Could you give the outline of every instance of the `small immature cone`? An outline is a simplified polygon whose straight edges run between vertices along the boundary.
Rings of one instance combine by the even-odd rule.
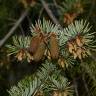
[[[53,95],[51,96],[62,96],[61,92],[60,92],[56,90],[57,91],[53,91]]]
[[[47,52],[46,55],[49,60],[51,60],[51,54],[49,50],[47,48]]]
[[[77,50],[77,46],[75,42],[73,42],[73,46],[75,51]]]
[[[37,35],[37,36],[32,37],[32,39],[30,43],[30,45],[29,52],[33,54],[36,52],[39,46],[40,40],[41,42],[41,37]]]
[[[44,96],[44,95],[43,91],[38,91],[35,96]]]
[[[61,92],[57,90],[58,91],[53,91],[53,95],[51,96],[68,96],[67,93],[68,92]]]
[[[77,16],[77,14],[75,13],[69,14],[71,13],[65,13],[64,16],[64,23],[66,23],[68,25],[72,23]]]
[[[72,53],[74,57],[74,59],[76,59],[78,55],[77,54],[74,50],[73,53]]]
[[[63,58],[59,58],[58,60],[58,64],[63,68],[65,67],[65,63]]]
[[[78,36],[76,36],[76,44],[80,47],[84,46],[83,45],[83,43],[80,37]]]
[[[66,92],[63,92],[63,96],[68,96]]]
[[[33,60],[33,56],[28,52],[26,52],[27,60],[29,62],[31,62]]]
[[[22,49],[17,53],[16,58],[20,61],[22,61],[24,59],[25,55],[25,53],[23,49]]]
[[[52,59],[58,59],[59,53],[59,48],[58,41],[55,34],[53,32],[50,37],[50,51]]]
[[[68,42],[68,48],[70,53],[72,53],[72,52],[74,48],[73,44],[70,42]]]
[[[46,47],[44,42],[42,41],[44,40],[42,40],[39,45],[36,51],[33,55],[34,62],[35,61],[37,62],[41,60],[44,54]]]
[[[82,59],[82,48],[78,48],[77,51],[77,55],[80,60]]]
[[[87,50],[83,48],[82,51],[82,58],[84,58],[88,56],[89,55],[91,55],[91,53],[89,49],[87,49]]]

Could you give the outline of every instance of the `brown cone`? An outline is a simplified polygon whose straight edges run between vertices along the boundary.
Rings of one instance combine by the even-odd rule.
[[[56,39],[56,35],[54,34],[53,33],[50,37],[50,50],[52,59],[58,59],[59,53],[59,49],[58,40]]]
[[[83,45],[81,38],[78,36],[76,38],[76,44],[80,47],[84,46]]]
[[[58,60],[58,64],[63,68],[65,67],[65,62],[63,58],[59,58]]]
[[[44,54],[45,50],[45,43],[42,41],[44,40],[42,40],[39,45],[36,51],[33,55],[34,62],[35,61],[37,62],[41,60]]]
[[[44,95],[43,91],[38,91],[35,96],[44,96]]]
[[[30,45],[29,52],[33,54],[35,53],[39,46],[40,40],[41,42],[41,37],[37,35],[37,36],[32,37],[32,39],[30,43]]]
[[[25,57],[25,51],[23,49],[19,49],[21,50],[17,53],[16,58],[20,61],[22,61]]]
[[[82,48],[78,48],[76,53],[79,59],[82,59],[82,55],[81,57],[82,53]]]
[[[63,92],[56,90],[54,90],[52,96],[68,96],[67,93],[68,92]]]
[[[69,14],[71,13],[65,13],[64,16],[64,23],[66,23],[68,25],[72,23],[77,16],[77,15],[78,14],[74,13]]]
[[[71,54],[74,48],[73,44],[70,42],[68,42],[68,49]]]

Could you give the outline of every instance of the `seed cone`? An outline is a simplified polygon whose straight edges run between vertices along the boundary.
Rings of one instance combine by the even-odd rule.
[[[38,91],[35,96],[44,96],[44,95],[43,91]]]
[[[68,49],[71,54],[74,48],[73,44],[70,42],[68,42]]]
[[[26,52],[27,60],[29,62],[31,62],[33,60],[33,56],[28,52]]]
[[[37,62],[41,60],[44,54],[46,47],[44,41],[43,43],[43,39],[39,44],[39,45],[36,51],[33,55],[34,62],[35,61]]]
[[[47,48],[44,53],[45,56],[50,60],[51,60],[51,55],[49,50]]]
[[[72,23],[77,16],[77,15],[78,14],[74,13],[69,14],[71,13],[65,13],[64,16],[64,23],[66,23],[68,25]]]
[[[16,58],[20,61],[22,61],[25,57],[25,51],[22,49],[17,53]]]
[[[79,59],[82,59],[82,50],[83,49],[79,48],[77,50],[77,55]]]
[[[74,59],[79,58],[80,60],[85,57],[86,57],[87,53],[86,55],[86,50],[84,46],[84,42],[85,44],[84,39],[84,38],[79,35],[77,35],[73,40],[69,41],[68,40],[68,44],[67,42],[69,52],[73,55]]]
[[[58,64],[63,68],[65,67],[65,62],[63,58],[59,58],[58,60]]]
[[[68,96],[66,92],[63,92],[56,90],[54,92],[53,90],[53,95],[51,96]]]
[[[58,59],[59,53],[59,48],[58,41],[55,34],[53,34],[55,33],[51,34],[50,39],[50,51],[52,59]]]
[[[56,90],[57,91],[53,91],[53,95],[51,96],[61,96],[61,93],[60,92]]]
[[[80,37],[78,35],[76,38],[76,44],[80,47],[84,46],[83,45],[83,43]]]
[[[30,45],[29,52],[33,54],[34,54],[38,48],[39,44],[41,40],[41,37],[37,35],[38,36],[32,37],[31,43],[30,41]]]

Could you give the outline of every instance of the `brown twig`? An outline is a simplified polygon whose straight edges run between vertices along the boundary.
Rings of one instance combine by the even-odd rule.
[[[44,8],[50,17],[54,24],[60,25],[60,24],[53,14],[51,10],[49,9],[48,5],[44,0],[40,0]]]
[[[21,31],[23,37],[25,37],[25,33],[23,28],[21,24],[20,23],[19,27]]]
[[[54,5],[58,8],[58,6],[56,0],[53,0]]]
[[[82,75],[82,78],[85,89],[87,93],[87,96],[90,96],[89,90],[85,79],[84,75]]]
[[[29,26],[31,26],[32,22],[30,21],[32,21],[29,16],[30,15],[27,15],[27,19],[29,23]]]
[[[76,96],[79,96],[78,90],[78,86],[76,78],[75,77],[73,81],[74,85]]]
[[[23,20],[27,15],[29,10],[30,9],[26,9],[24,12],[17,21],[14,25],[9,31],[6,35],[1,41],[0,39],[0,47],[4,46],[3,45],[7,40],[14,32]]]
[[[43,12],[44,8],[41,8],[40,12],[39,13],[39,20]]]

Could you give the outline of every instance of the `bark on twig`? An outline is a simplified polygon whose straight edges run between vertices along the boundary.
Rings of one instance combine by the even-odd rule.
[[[39,13],[39,20],[43,12],[44,8],[41,8],[40,12]]]
[[[78,89],[78,85],[75,77],[73,81],[74,83],[74,85],[76,96],[79,96]]]
[[[49,9],[48,5],[44,0],[40,0],[44,8],[50,17],[54,24],[56,24],[60,25],[60,24],[53,14],[51,10]]]
[[[87,96],[90,96],[89,90],[87,84],[85,80],[84,75],[82,75],[82,78],[85,89],[87,93]]]
[[[4,46],[3,45],[7,40],[14,32],[23,20],[27,15],[29,10],[30,9],[26,9],[24,12],[17,21],[14,25],[9,31],[6,35],[1,41],[0,39],[0,47]]]
[[[6,35],[1,41],[0,39],[0,47],[4,46],[3,45],[7,40],[14,32],[23,20],[27,15],[28,13],[28,9],[25,10],[25,11],[20,17],[14,25],[9,31]],[[49,9],[47,4],[44,0],[40,0],[44,8],[52,20],[54,24],[56,24],[60,25],[60,24],[53,14],[51,10]]]
[[[56,0],[53,0],[54,5],[58,8],[58,6],[56,2]]]

